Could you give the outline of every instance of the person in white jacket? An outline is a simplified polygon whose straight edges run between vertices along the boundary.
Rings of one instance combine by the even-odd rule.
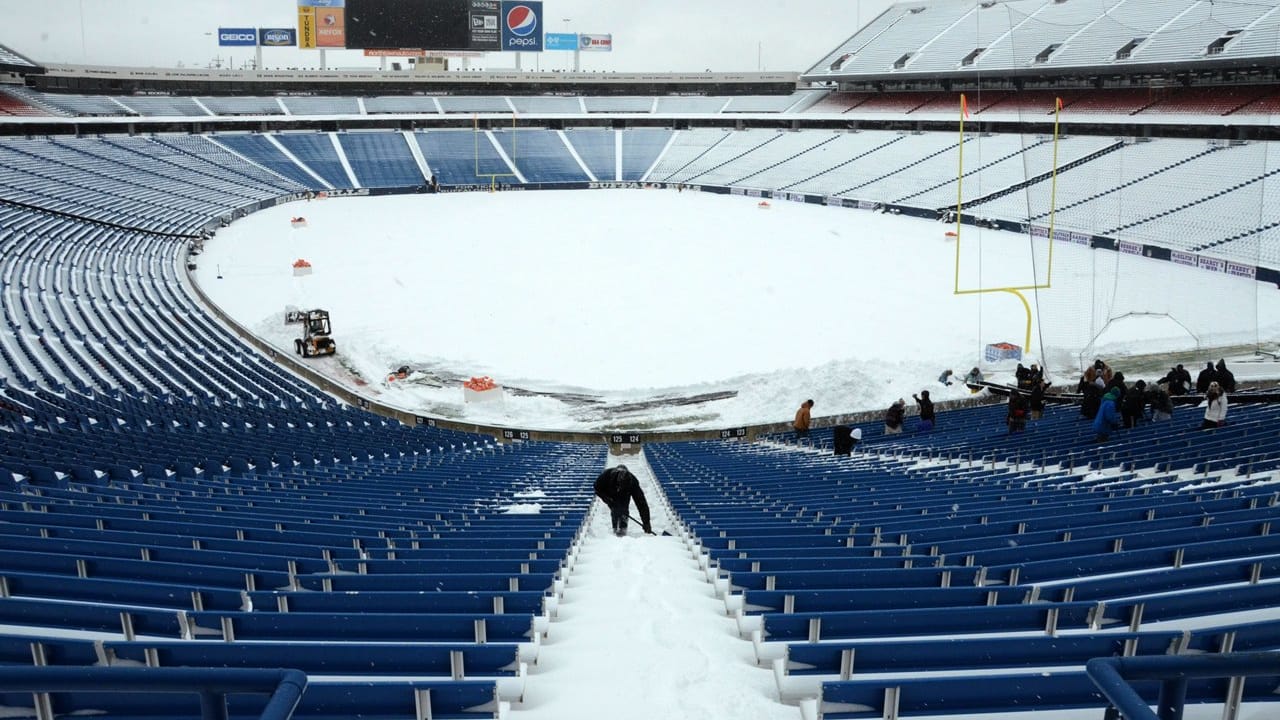
[[[1228,399],[1218,382],[1212,382],[1207,389],[1205,397],[1205,411],[1202,429],[1209,429],[1224,426],[1228,408]]]

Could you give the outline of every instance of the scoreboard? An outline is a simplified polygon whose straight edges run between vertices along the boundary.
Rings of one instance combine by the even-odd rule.
[[[346,47],[353,49],[413,48],[424,50],[459,51],[538,51],[542,50],[541,2],[512,0],[346,0]]]

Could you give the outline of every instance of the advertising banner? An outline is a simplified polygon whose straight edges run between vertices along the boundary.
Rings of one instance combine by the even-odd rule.
[[[257,45],[257,30],[254,28],[224,28],[220,27],[218,30],[218,44],[223,47],[232,46],[247,46],[252,47]]]
[[[1238,277],[1253,279],[1257,279],[1257,268],[1254,266],[1246,265],[1233,262],[1227,262],[1226,266],[1228,274]]]
[[[579,49],[584,52],[589,51],[595,51],[608,52],[612,50],[612,34],[579,34]]]
[[[572,51],[577,49],[578,37],[575,33],[546,33],[544,36],[544,51]]]
[[[1180,251],[1173,251],[1171,254],[1171,259],[1173,263],[1184,266],[1195,267],[1197,266],[1197,256],[1193,254]]]
[[[539,0],[503,0],[500,21],[502,29],[501,50],[517,52],[541,52],[543,48],[543,3]]]
[[[341,8],[345,7],[345,0],[298,0],[298,7],[336,8]]]
[[[305,49],[313,49],[317,48],[317,44],[315,8],[311,7],[299,7],[298,12],[298,47]]]
[[[316,7],[315,11],[316,19],[316,34],[317,48],[345,48],[346,44],[345,31],[345,10],[340,7]]]
[[[1124,254],[1137,255],[1143,255],[1143,246],[1140,244],[1127,241],[1119,241],[1119,251]]]
[[[1202,269],[1217,272],[1224,272],[1226,268],[1226,262],[1220,259],[1201,256],[1198,259],[1198,267]]]
[[[365,57],[426,57],[427,53],[422,49],[397,48],[389,49],[373,49],[367,48],[362,50]]]
[[[297,31],[292,28],[260,28],[258,31],[258,45],[265,47],[292,47],[297,45]]]
[[[503,23],[500,0],[470,0],[469,17],[470,24],[469,49],[474,50],[500,50],[502,33],[500,28]]]

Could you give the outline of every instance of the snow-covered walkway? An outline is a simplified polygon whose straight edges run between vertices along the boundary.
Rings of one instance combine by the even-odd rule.
[[[771,671],[755,666],[750,642],[741,639],[690,550],[678,536],[661,536],[663,530],[679,531],[661,490],[641,455],[610,459],[610,465],[622,462],[640,479],[650,505],[656,537],[644,536],[634,522],[626,538],[616,538],[610,533],[608,509],[597,501],[588,517],[588,528],[567,578],[564,594],[536,667],[531,668],[524,702],[513,708],[522,720],[567,720],[597,718],[604,720],[684,720],[732,718],[739,720],[799,720],[799,709],[779,703]]]

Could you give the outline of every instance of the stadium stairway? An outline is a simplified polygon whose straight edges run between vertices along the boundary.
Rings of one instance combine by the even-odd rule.
[[[836,140],[838,136],[833,135],[812,146],[755,171],[748,175],[737,178],[728,184],[735,187],[740,186],[748,180],[762,173],[766,172],[783,164],[789,162],[818,149]]]
[[[1023,155],[1029,150],[1051,141],[1045,140],[1040,140],[1017,151],[998,158],[966,172],[961,176],[962,178],[975,176],[985,169],[996,165],[1007,160]],[[953,181],[949,180],[921,189],[909,195],[894,199],[894,204],[904,203],[911,199],[948,185]]]
[[[905,135],[896,135],[889,141],[868,150],[852,157],[834,166],[782,187],[781,190],[788,190],[812,181],[826,174],[852,164],[859,160],[869,156],[878,151],[904,140]]]
[[[1058,207],[1057,211],[1061,212],[1087,203],[1103,196],[1117,192],[1121,192],[1125,189],[1154,176],[1193,161],[1218,149],[1210,147],[1198,153],[1193,154],[1173,163],[1137,177],[1126,182],[1085,197],[1076,200]],[[1031,220],[1039,220],[1048,217],[1048,213],[1042,213],[1032,217]]]
[[[775,134],[767,139],[729,158],[689,176],[682,178],[681,182],[691,183],[706,175],[731,164],[751,154],[756,152],[783,137],[781,134]],[[668,180],[680,174],[676,172],[666,178]]]
[[[1052,179],[1054,173],[1050,171],[984,196],[967,200],[966,204],[969,208],[973,208],[1013,193],[1021,191],[1033,185]],[[1125,145],[1121,141],[1095,152],[1077,159],[1058,168],[1056,172],[1060,174],[1081,166],[1107,154],[1119,150]]]
[[[1148,222],[1179,212],[1194,208],[1199,205],[1227,194],[1260,182],[1265,183],[1268,178],[1280,173],[1280,167],[1239,183],[1203,196],[1155,214],[1139,218],[1127,223],[1108,229],[1105,234],[1113,235]]]
[[[908,164],[896,168],[890,172],[877,176],[859,184],[836,192],[834,195],[845,195],[858,189],[875,183],[918,164],[920,164],[957,148],[959,143],[955,145],[949,146],[919,158]],[[967,142],[973,138],[966,138],[960,142]]]

